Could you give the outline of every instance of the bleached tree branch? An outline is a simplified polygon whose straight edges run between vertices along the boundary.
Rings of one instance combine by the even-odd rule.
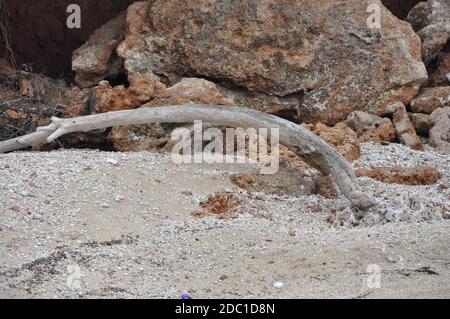
[[[224,126],[248,128],[278,128],[280,135],[280,143],[286,146],[306,162],[326,175],[332,175],[334,182],[345,197],[358,209],[365,210],[377,204],[369,195],[363,193],[356,180],[353,170],[345,159],[329,145],[316,135],[296,124],[270,114],[250,109],[234,106],[200,105],[189,105],[154,107],[142,107],[138,109],[122,111],[64,119],[53,117],[50,125],[39,128],[35,133],[11,140],[0,142],[0,153],[11,151],[38,144],[51,142],[63,135],[75,132],[83,132],[110,127],[154,123],[186,123],[198,120]]]

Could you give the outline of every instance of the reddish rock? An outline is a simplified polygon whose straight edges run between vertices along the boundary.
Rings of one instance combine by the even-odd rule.
[[[113,144],[115,150],[123,152],[142,151],[147,151],[151,152],[164,151],[171,152],[171,130],[167,129],[161,125],[147,124],[149,125],[138,125],[115,127],[109,132],[108,138]]]
[[[440,177],[439,171],[432,167],[425,166],[409,167],[378,167],[370,169],[358,169],[354,172],[358,178],[364,176],[372,178],[385,183],[389,183],[409,185],[430,185],[435,183]]]
[[[394,126],[391,120],[387,118],[384,118],[364,112],[360,111],[355,111],[348,116],[346,121],[347,125],[357,133],[359,137],[359,141],[362,143],[367,142],[373,142],[378,143],[384,141],[391,142],[396,140],[396,131]]]
[[[419,113],[425,113],[430,114],[436,109],[440,107],[450,106],[450,86],[445,86],[447,87],[424,88],[417,98],[411,101],[410,108],[412,112]]]
[[[181,105],[193,103],[198,104],[231,105],[231,101],[225,99],[214,83],[203,79],[191,78],[183,78],[180,82],[160,93],[150,104],[152,106],[175,105]]]
[[[177,83],[179,79],[193,74],[217,80],[221,87],[226,87],[230,96],[237,95],[236,99],[242,106],[270,110],[277,114],[291,113],[298,108],[299,122],[321,122],[331,125],[343,120],[354,110],[365,110],[378,114],[388,114],[387,105],[399,100],[408,103],[417,92],[419,85],[428,77],[420,56],[420,40],[408,23],[399,20],[380,4],[382,12],[382,28],[371,30],[367,28],[367,4],[358,0],[345,1],[327,0],[318,2],[313,0],[297,1],[281,0],[275,6],[273,1],[244,0],[230,5],[209,1],[194,0],[185,2],[156,0],[147,3],[139,2],[129,8],[127,16],[127,34],[124,42],[119,46],[118,53],[124,60],[128,74],[153,72],[169,79],[170,83]]]
[[[394,113],[393,118],[393,122],[396,129],[398,138],[399,138],[400,142],[408,146],[413,149],[423,151],[424,149],[419,137],[417,135],[413,125],[409,117],[405,107],[403,103],[399,102],[390,106],[391,109]]]
[[[372,130],[367,131],[362,134],[359,138],[360,143],[366,143],[370,142],[374,143],[387,142],[393,142],[397,140],[396,130],[392,122],[391,121],[384,123]]]
[[[416,133],[424,135],[428,135],[431,128],[431,123],[430,116],[429,114],[419,113],[408,113],[413,125],[416,132]]]
[[[172,87],[163,90],[160,85],[152,85],[157,89],[149,91],[157,95],[152,97],[152,101],[144,106],[145,107],[171,105],[182,105],[191,103],[202,104],[214,104],[227,105],[231,103],[221,95],[214,83],[201,79],[190,78],[184,79]],[[122,151],[170,151],[172,144],[170,133],[177,125],[165,124],[163,125],[153,124],[147,125],[137,125],[117,127],[112,129],[108,137],[113,142],[116,149]],[[135,105],[138,101],[142,105],[142,99],[135,101],[140,96],[146,97],[149,95],[143,94],[137,94],[138,90],[132,86],[127,91],[127,96],[132,96],[131,102]],[[126,105],[125,101],[116,99],[114,95],[106,100],[106,105],[113,105],[117,104],[118,107]],[[120,94],[125,88],[114,88]],[[138,74],[134,74],[133,79],[142,77]]]
[[[271,219],[270,215],[268,214],[263,206],[251,203],[246,199],[237,194],[225,192],[220,192],[210,196],[206,202],[202,204],[200,209],[191,214],[195,217],[201,217],[214,216],[220,219],[229,219],[238,217],[238,215],[247,213],[259,217]]]
[[[151,74],[144,74],[142,75],[137,75],[131,78],[130,86],[127,88],[123,85],[113,87],[106,81],[102,81],[95,89],[96,100],[95,109],[95,113],[102,113],[130,109],[134,109],[139,107],[153,99],[159,94],[165,91],[165,86],[160,82]]]
[[[114,78],[123,72],[123,60],[117,56],[115,52],[116,48],[124,40],[125,22],[125,11],[94,32],[83,46],[74,51],[72,61],[72,68],[75,73],[75,81],[80,88],[85,88],[95,86],[102,80],[109,78]]]
[[[77,87],[72,87],[65,92],[62,99],[64,104],[68,106],[65,113],[65,117],[75,117],[83,115],[87,115],[91,113],[91,110],[89,110],[89,106],[90,98],[92,93],[91,89],[80,89]]]
[[[319,204],[315,205],[310,207],[311,212],[316,213],[324,212],[323,211],[323,209],[321,205]]]
[[[431,114],[430,119],[432,128],[431,128],[429,133],[431,146],[435,147],[437,151],[443,154],[450,154],[450,107],[446,107],[444,108],[440,108],[436,110]]]
[[[433,61],[444,47],[450,37],[450,2],[447,0],[430,0],[425,2],[421,2],[414,7],[408,14],[407,21],[410,22],[414,29],[421,38],[422,40],[422,54],[425,64],[428,64]]]
[[[304,127],[310,129],[314,133],[319,136],[329,144],[332,146],[343,156],[350,162],[360,157],[360,145],[357,134],[349,127],[343,122],[339,122],[334,127],[330,127],[324,124],[320,123],[313,125],[301,125]]]

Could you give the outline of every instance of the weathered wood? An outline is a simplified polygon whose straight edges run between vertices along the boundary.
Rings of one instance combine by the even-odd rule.
[[[365,210],[377,204],[369,195],[364,194],[357,183],[353,170],[345,159],[329,145],[316,135],[296,124],[275,116],[255,110],[238,107],[210,105],[181,105],[183,106],[145,107],[134,110],[121,111],[66,119],[52,118],[52,123],[48,126],[38,128],[37,132],[12,140],[0,142],[0,153],[11,151],[41,143],[50,142],[65,134],[76,132],[83,132],[110,127],[154,123],[185,123],[197,120],[231,127],[278,128],[280,135],[280,143],[286,146],[310,165],[327,175],[331,174],[335,183],[344,196],[358,209]]]

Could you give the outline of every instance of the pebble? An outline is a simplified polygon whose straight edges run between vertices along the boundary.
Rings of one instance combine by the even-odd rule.
[[[116,195],[114,198],[114,200],[118,203],[124,200],[124,197],[120,195]]]
[[[107,159],[107,163],[108,163],[114,166],[119,166],[119,161],[116,160],[111,158],[109,158]]]
[[[36,213],[32,215],[33,219],[34,219],[42,221],[43,220],[43,216],[40,214]]]
[[[273,285],[274,288],[277,289],[282,289],[284,287],[284,283],[282,282],[275,282]]]
[[[446,76],[449,83],[450,83],[450,74],[449,72]]]
[[[20,193],[22,197],[29,197],[30,195],[30,193],[26,191],[23,191]]]

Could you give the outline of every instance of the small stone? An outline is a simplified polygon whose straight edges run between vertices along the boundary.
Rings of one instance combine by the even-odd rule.
[[[30,195],[31,194],[27,191],[23,191],[19,194],[23,197],[29,197]]]
[[[282,282],[275,282],[273,285],[274,288],[276,289],[280,289],[284,288],[284,283]]]
[[[10,210],[17,212],[20,212],[20,207],[16,205],[12,206],[11,205]]]
[[[40,214],[36,213],[35,212],[32,216],[33,219],[41,221],[43,220],[43,216]]]
[[[447,79],[450,84],[450,74],[449,72],[446,76]]]
[[[108,158],[107,160],[107,164],[108,163],[114,166],[118,166],[119,165],[119,161],[116,160],[111,158]]]
[[[114,198],[114,200],[118,203],[124,200],[124,197],[120,195],[116,195]]]
[[[317,204],[318,205],[315,205],[311,207],[310,206],[311,212],[312,212],[316,213],[324,211],[323,210],[321,206],[322,205]]]
[[[223,281],[224,280],[228,279],[228,276],[224,274],[225,275],[222,275],[219,279]]]
[[[107,203],[103,203],[102,205],[101,203],[101,207],[105,209],[112,207]]]

